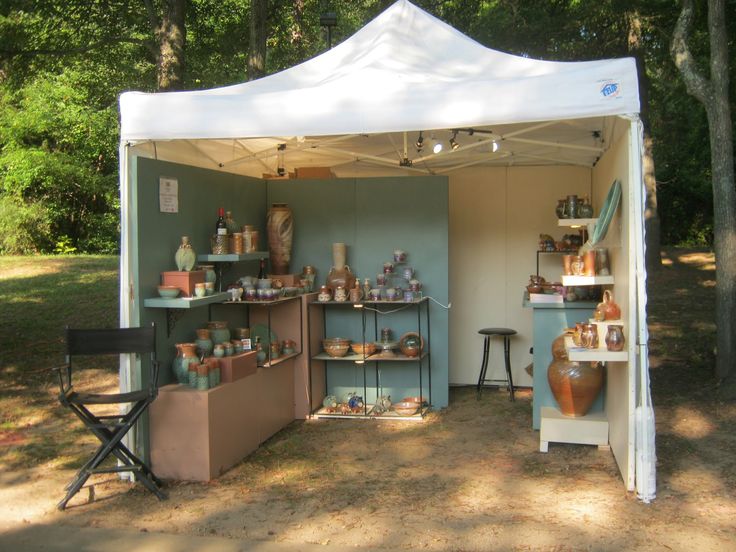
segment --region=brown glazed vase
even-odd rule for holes
[[[293,235],[293,215],[291,210],[286,203],[274,203],[268,212],[267,219],[267,230],[270,259],[272,273],[277,275],[289,273]]]
[[[580,417],[586,414],[599,394],[603,384],[603,368],[598,362],[581,362],[562,359],[554,359],[548,367],[548,379],[550,387],[563,415],[574,417]]]

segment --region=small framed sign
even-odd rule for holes
[[[178,213],[178,179],[167,177],[160,177],[159,182],[159,192],[160,212],[165,213]]]

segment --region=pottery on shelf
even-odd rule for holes
[[[197,337],[195,340],[197,351],[200,357],[206,357],[211,355],[213,350],[214,344],[210,336],[210,330],[205,328],[195,330]]]
[[[621,317],[621,308],[613,301],[613,296],[610,290],[604,290],[603,295],[602,302],[597,305],[596,310],[601,312],[603,316],[603,320],[619,320]]]
[[[230,331],[227,326],[227,322],[223,321],[211,321],[206,324],[210,332],[210,336],[214,344],[225,343],[229,342],[231,338]]]
[[[346,263],[347,257],[347,247],[345,243],[333,243],[332,247],[333,255],[333,265],[328,273],[326,285],[334,291],[338,287],[342,287],[346,289],[350,289],[354,287],[355,281],[355,277],[350,268]]]
[[[195,265],[196,259],[196,253],[190,243],[188,236],[182,236],[180,245],[175,254],[175,261],[178,271],[191,271]]]
[[[602,389],[604,377],[602,366],[596,362],[579,362],[566,359],[554,359],[550,364],[547,372],[549,385],[553,395],[558,404],[563,415],[575,417],[585,416]]]
[[[267,228],[268,242],[272,272],[277,275],[289,273],[293,236],[293,215],[291,210],[286,203],[274,203],[268,212],[267,217]]]
[[[196,351],[197,347],[196,343],[180,343],[175,345],[177,350],[177,354],[173,362],[172,368],[178,382],[184,384],[188,384],[189,382],[188,370],[191,363],[199,363],[199,358]]]
[[[624,350],[625,339],[623,333],[623,325],[612,324],[608,326],[607,333],[605,339],[606,346],[608,351],[616,352]]]

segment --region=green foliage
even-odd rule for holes
[[[117,252],[119,203],[117,185],[118,95],[125,90],[155,90],[157,43],[150,15],[160,18],[165,3],[153,1],[154,14],[148,13],[143,2],[70,0],[6,0],[0,4],[0,196],[3,212],[13,218],[1,221],[4,228],[22,227],[31,215],[38,218],[37,229],[0,238],[0,251],[46,251]],[[669,58],[669,37],[680,6],[669,0],[603,0],[595,3],[573,0],[413,0],[418,5],[487,46],[516,54],[559,61],[593,59],[630,55],[628,39],[632,17],[641,24],[641,59],[646,63],[650,111],[664,243],[699,243],[711,241],[712,217],[707,126],[703,110],[692,105]],[[229,85],[246,80],[251,0],[187,0],[185,89],[198,89]],[[327,33],[318,20],[324,12],[335,12],[339,23],[332,30],[332,45],[337,45],[392,4],[391,0],[269,0],[266,70],[269,74],[294,66],[327,50]],[[709,45],[703,22],[707,14],[700,4],[693,50],[700,62],[707,59]],[[736,2],[727,2],[727,20],[736,19]],[[731,64],[732,87],[736,87],[736,64]],[[730,26],[731,42],[736,31]]]
[[[25,203],[10,197],[0,195],[0,254],[13,254],[36,253],[42,250],[48,250],[52,245],[53,236],[47,210],[38,202]]]

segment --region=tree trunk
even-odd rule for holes
[[[251,0],[249,50],[247,62],[247,74],[248,80],[254,80],[265,76],[266,39],[267,37],[266,31],[267,13],[268,4],[267,0]]]
[[[640,99],[641,103],[640,112],[644,133],[643,142],[644,151],[642,156],[643,170],[643,177],[646,195],[644,216],[646,253],[645,260],[647,271],[657,270],[661,265],[661,241],[660,222],[657,206],[657,187],[653,149],[653,141],[650,130],[649,111],[649,93],[650,85],[646,70],[646,65],[642,40],[642,24],[640,14],[635,11],[628,14],[628,51],[636,60]]]
[[[180,90],[183,86],[183,77],[185,65],[185,55],[184,50],[186,38],[185,16],[186,8],[186,0],[163,0],[163,12],[160,24],[155,34],[159,45],[159,53],[157,63],[157,82],[158,90],[163,91]]]
[[[734,179],[733,137],[729,96],[729,63],[724,0],[708,0],[708,27],[710,39],[710,80],[706,79],[700,72],[687,44],[694,16],[692,0],[683,0],[682,9],[674,31],[671,49],[674,60],[684,79],[688,92],[705,105],[709,125],[714,213],[714,245],[716,261],[716,305],[715,312],[717,336],[716,375],[722,380],[721,393],[723,398],[736,400],[736,191]]]

